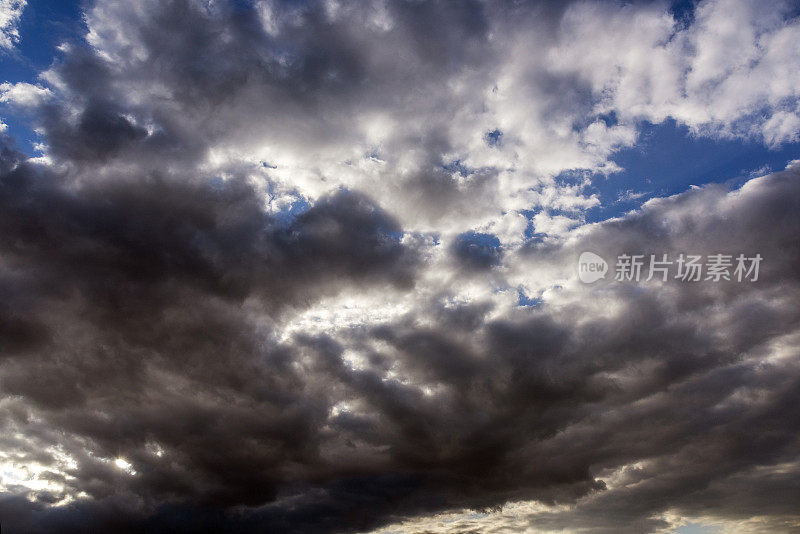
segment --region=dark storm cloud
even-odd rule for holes
[[[47,121],[48,140],[52,143],[52,152],[69,160],[103,160],[136,143],[147,137],[147,130],[136,126],[109,105],[97,102],[88,105],[81,113],[75,126],[69,124],[60,117],[56,109],[52,109]]]
[[[208,350],[218,343],[253,350],[250,334],[232,334],[240,329],[234,317],[242,313],[238,306],[249,297],[257,299],[258,307],[269,314],[340,290],[349,283],[387,283],[407,287],[413,283],[414,253],[398,242],[402,234],[395,222],[363,196],[345,191],[322,199],[296,218],[279,222],[264,212],[253,189],[236,178],[228,182],[194,183],[156,176],[71,190],[57,174],[28,164],[6,149],[0,194],[0,240],[4,261],[1,310],[4,353],[27,353],[18,360],[11,360],[3,381],[6,392],[25,395],[47,407],[80,404],[87,399],[81,385],[91,388],[98,377],[92,371],[115,374],[101,369],[117,361],[129,375],[119,379],[136,381],[142,362],[121,362],[117,347],[106,354],[98,339],[89,353],[78,363],[47,348],[75,335],[69,343],[81,343],[81,335],[111,337],[109,343],[129,343],[157,351],[169,346],[191,358],[190,337],[201,333]],[[75,312],[76,325],[87,320],[88,332],[72,331],[58,316]],[[176,309],[191,309],[193,317],[174,317]]]
[[[246,295],[267,309],[302,283],[321,288],[328,276],[354,282],[370,276],[406,284],[395,227],[362,197],[346,193],[321,201],[286,226],[274,231],[246,186],[233,184],[220,188],[150,181],[69,195],[22,163],[3,177],[4,253],[10,266],[31,265],[31,291],[10,329],[61,328],[4,357],[3,388],[17,398],[6,422],[46,442],[50,428],[92,444],[93,457],[67,439],[77,463],[65,483],[93,498],[48,511],[43,505],[57,497],[40,491],[34,503],[8,497],[3,503],[5,522],[20,531],[101,529],[171,531],[280,529],[287,532],[364,530],[393,518],[452,508],[483,508],[521,499],[578,504],[568,512],[532,517],[533,525],[614,531],[651,529],[663,525],[657,517],[667,509],[732,517],[789,515],[796,499],[789,473],[795,473],[800,422],[795,413],[800,376],[791,344],[787,359],[767,360],[769,341],[796,331],[798,323],[797,247],[792,245],[798,222],[798,175],[794,170],[754,182],[736,195],[712,188],[667,200],[634,217],[597,226],[585,239],[601,250],[635,246],[668,247],[695,237],[668,221],[706,230],[712,246],[752,244],[769,259],[759,283],[718,288],[710,284],[661,289],[627,286],[596,290],[613,299],[614,314],[590,306],[592,299],[560,309],[521,310],[505,318],[489,318],[490,307],[429,305],[401,321],[354,332],[338,340],[325,336],[300,336],[290,343],[277,343],[240,304]],[[602,471],[643,461],[624,472],[625,486],[602,482]],[[352,368],[344,359],[345,348],[369,352],[367,368]],[[137,469],[134,476],[98,459],[122,456]],[[32,456],[24,440],[4,446]],[[714,226],[736,212],[734,226]],[[384,378],[388,363],[402,380]],[[772,320],[748,323],[750,317],[766,314]],[[237,504],[255,507],[243,514],[232,510]],[[334,414],[330,409],[343,401],[351,406]],[[143,508],[130,504],[134,495],[148,504]],[[25,415],[35,407],[41,421]],[[426,313],[431,327],[418,324]],[[383,348],[367,349],[377,339]]]
[[[295,292],[306,292],[308,296],[320,289],[315,283],[339,277],[358,279],[378,278],[410,284],[413,258],[399,242],[402,232],[394,221],[363,195],[343,191],[319,200],[313,207],[286,223],[279,223],[264,211],[254,189],[239,179],[190,182],[175,177],[152,174],[135,181],[123,180],[71,190],[58,175],[23,162],[5,162],[4,166],[15,168],[2,176],[2,241],[9,263],[18,267],[50,273],[63,286],[80,285],[89,293],[108,295],[129,284],[142,292],[174,282],[188,284],[221,296],[242,298],[254,290],[270,294],[268,301],[280,305]]]
[[[5,432],[20,424],[32,440],[37,433],[27,416],[35,406],[53,426],[93,442],[100,457],[114,458],[124,453],[137,463],[136,486],[147,501],[177,497],[216,507],[238,504],[261,504],[274,499],[295,463],[309,466],[316,462],[320,426],[329,408],[328,395],[310,382],[292,366],[292,349],[277,347],[268,327],[254,324],[259,315],[265,325],[286,306],[300,306],[350,285],[388,284],[409,288],[413,283],[416,254],[399,243],[403,231],[365,196],[344,191],[319,200],[299,216],[279,219],[265,213],[254,190],[240,180],[200,182],[153,176],[76,188],[51,170],[31,165],[4,144],[0,190],[0,245],[4,262],[0,285],[4,298],[0,311],[3,357],[2,387],[6,398],[25,399],[4,407]],[[82,490],[97,500],[113,499],[121,473],[112,465],[81,453],[73,474]],[[123,516],[89,507],[71,518],[68,510],[52,521],[80,524],[84,511],[107,528],[128,519],[136,525],[142,510],[129,510]],[[144,450],[150,439],[177,452],[168,472],[149,464],[154,456]],[[33,461],[48,463],[54,458],[42,449],[38,461],[24,441],[8,442],[5,448]],[[2,518],[12,528],[23,528],[11,511]],[[42,491],[37,497],[38,506],[59,498]]]

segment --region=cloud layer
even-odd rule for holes
[[[0,516],[9,532],[206,532],[348,532],[402,525],[409,531],[660,531],[689,518],[778,532],[798,530],[800,336],[800,166],[756,178],[736,189],[719,184],[652,201],[622,218],[586,225],[585,210],[599,202],[588,189],[590,172],[613,173],[613,152],[636,142],[640,123],[675,119],[699,136],[749,138],[773,147],[799,139],[800,23],[788,4],[722,0],[702,2],[684,19],[659,4],[467,2],[235,3],[178,0],[166,2],[96,2],[86,9],[86,42],[68,43],[38,83],[2,84],[0,102],[32,122],[42,137],[39,156],[28,159],[3,136],[0,160]],[[579,282],[575,265],[582,251],[593,251],[611,262],[620,254],[760,254],[764,259],[757,282]],[[435,513],[480,510],[443,523]]]

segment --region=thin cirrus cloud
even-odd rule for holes
[[[670,531],[691,521],[744,532],[800,529],[797,488],[800,294],[800,169],[796,161],[732,187],[721,182],[646,201],[631,212],[587,225],[587,211],[602,205],[592,181],[611,180],[620,170],[614,154],[640,146],[643,125],[678,124],[696,139],[732,140],[788,151],[800,140],[800,23],[790,2],[701,1],[682,17],[666,3],[538,2],[138,2],[97,1],[85,5],[86,36],[60,45],[52,65],[35,79],[0,84],[2,112],[27,122],[40,138],[33,154],[25,154],[3,133],[0,177],[0,520],[10,532],[254,532]],[[758,281],[643,282],[580,284],[574,262],[587,249],[610,261],[622,254],[760,254],[764,259]],[[649,186],[637,183],[624,199],[631,203]]]

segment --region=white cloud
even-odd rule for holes
[[[752,0],[707,0],[697,5],[695,22],[683,29],[658,5],[639,7],[583,2],[570,6],[559,28],[559,42],[549,52],[552,68],[563,73],[571,73],[588,83],[599,98],[595,110],[613,111],[625,121],[648,120],[657,123],[671,116],[703,135],[729,137],[736,136],[753,137],[771,146],[796,139],[800,127],[796,105],[800,96],[800,19],[784,20],[790,4],[781,1],[759,2]]]
[[[8,103],[25,108],[33,108],[38,106],[52,96],[50,89],[24,82],[12,83],[7,82],[0,84],[0,102],[4,103]]]
[[[19,40],[18,25],[23,11],[26,5],[26,0],[0,0],[0,49],[4,48],[9,49],[13,47],[15,42]]]

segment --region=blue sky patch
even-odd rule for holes
[[[699,186],[710,183],[729,183],[733,187],[740,185],[756,175],[784,169],[789,161],[800,158],[800,143],[789,143],[772,150],[756,140],[728,139],[716,139],[691,135],[688,128],[671,119],[659,124],[645,123],[641,125],[639,140],[635,146],[622,149],[610,159],[625,169],[621,172],[605,176],[599,173],[592,178],[592,185],[588,192],[594,192],[599,195],[600,205],[586,211],[587,222],[595,222],[618,216],[638,207],[650,198],[673,195],[690,189],[694,185]]]

